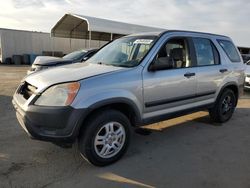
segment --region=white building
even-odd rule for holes
[[[107,42],[125,35],[141,32],[159,31],[164,29],[150,27],[114,21],[109,20],[74,14],[65,14],[55,25],[51,30],[51,33],[47,33],[39,32],[18,30],[6,29],[0,28],[0,61],[4,62],[6,58],[11,57],[14,55],[34,54],[42,55],[43,51],[56,52],[61,52],[64,54],[80,49],[87,48],[96,48],[100,47]]]
[[[44,51],[55,52],[61,52],[64,54],[71,52],[78,49],[87,48],[88,46],[88,41],[81,39],[75,39],[61,38],[57,37],[55,38],[50,36],[50,33],[37,32],[29,31],[18,30],[4,29],[0,28],[0,62],[4,62],[5,58],[11,57],[14,55],[32,54],[36,54],[41,55]],[[105,43],[100,43],[96,41],[93,41],[92,47],[99,47]]]
[[[109,41],[120,37],[126,35],[135,33],[148,32],[153,32],[167,30],[165,29],[138,25],[121,22],[104,19],[81,15],[75,14],[65,14],[56,24],[51,30],[51,37],[59,37],[75,39],[81,39],[88,40],[89,46],[90,48],[93,40],[100,41]]]

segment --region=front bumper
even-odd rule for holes
[[[28,108],[24,110],[21,105],[19,105],[14,98],[12,102],[16,110],[16,115],[19,122],[22,127],[28,134],[32,138],[40,140],[53,142],[58,143],[70,143],[74,142],[77,137],[82,123],[85,116],[84,115],[86,111],[85,109],[75,109],[69,106],[65,107],[48,107],[32,105],[28,106]]]

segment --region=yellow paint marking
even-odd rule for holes
[[[100,178],[108,180],[117,182],[122,183],[131,184],[143,187],[150,188],[154,188],[154,187],[149,185],[138,182],[124,177],[111,173],[105,173],[98,176],[100,177]]]
[[[208,112],[200,111],[201,112],[194,113],[187,115],[176,118],[175,118],[168,120],[157,123],[144,126],[142,127],[144,128],[154,130],[161,131],[166,128],[171,127],[176,125],[185,123],[199,118],[204,117],[208,115]]]
[[[4,161],[8,159],[10,157],[6,154],[0,153],[0,160],[4,160]]]

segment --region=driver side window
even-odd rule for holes
[[[164,67],[164,69],[176,69],[180,68],[189,67],[191,66],[189,55],[188,43],[186,39],[182,38],[173,38],[169,40],[161,47],[161,48],[157,55],[154,63],[157,64],[158,64],[159,67]]]

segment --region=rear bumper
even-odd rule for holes
[[[250,89],[250,83],[245,82],[244,85],[244,89],[248,89],[246,90]]]
[[[31,105],[25,110],[20,106],[19,106],[14,99],[12,102],[16,110],[16,115],[19,122],[22,127],[28,134],[32,138],[40,140],[53,142],[60,143],[70,143],[74,142],[77,136],[78,136],[79,130],[83,121],[86,110],[84,109],[75,109],[69,106],[65,107],[45,107],[41,106]]]
[[[244,85],[244,89],[250,89],[250,77],[246,77],[245,80]]]

